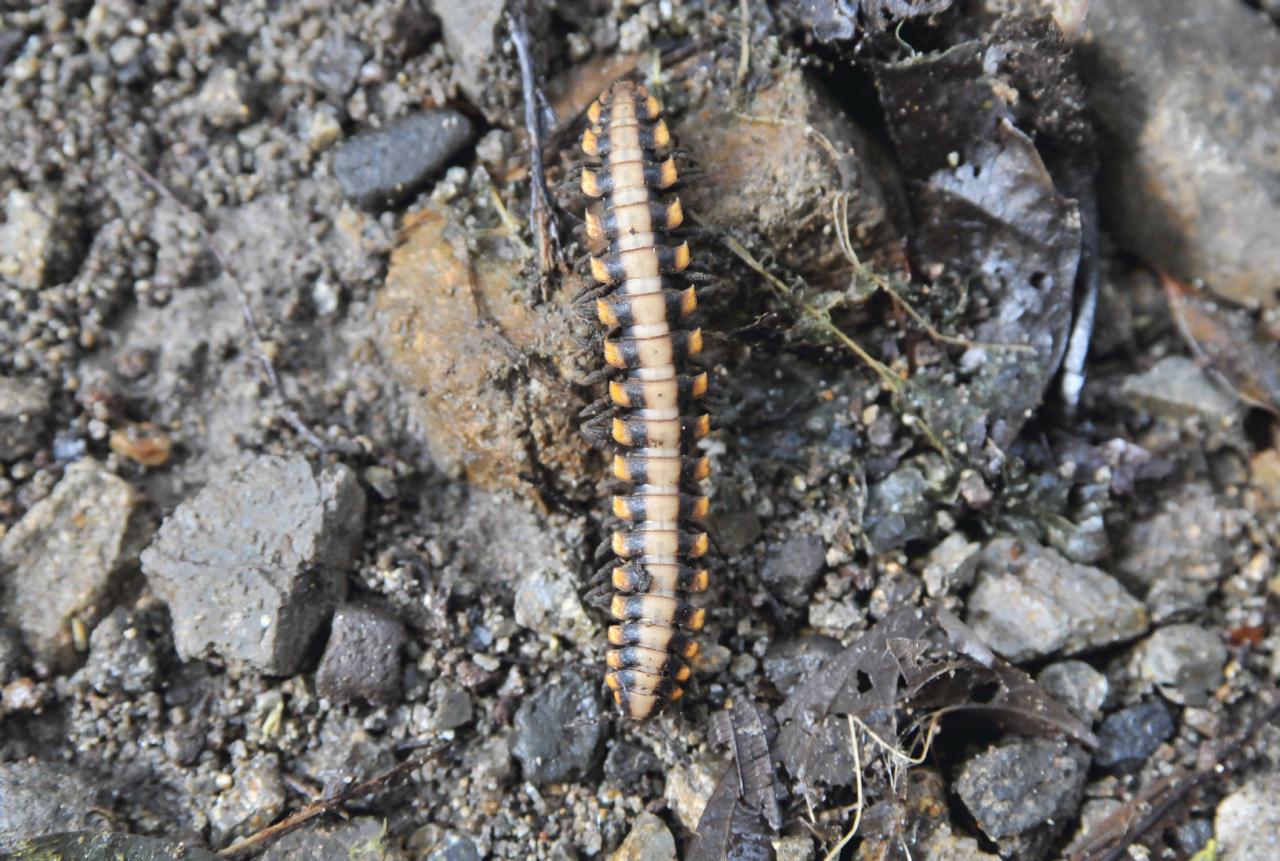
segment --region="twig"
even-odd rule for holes
[[[556,267],[560,252],[560,242],[555,221],[551,218],[542,152],[546,129],[541,116],[534,61],[530,45],[527,19],[523,3],[516,3],[510,15],[510,33],[519,58],[524,105],[524,114],[530,170],[531,199],[530,204],[530,223],[534,228],[537,240],[540,279],[544,288],[550,274]]]
[[[749,0],[739,0],[739,17],[742,28],[740,53],[736,76],[737,87],[742,88],[750,69],[750,50],[751,32],[750,23]]]
[[[220,857],[229,858],[242,854],[264,842],[294,829],[304,823],[336,808],[349,801],[383,790],[387,785],[437,757],[451,746],[453,742],[447,742],[416,755],[383,773],[355,784],[338,794],[313,801],[302,809],[276,824],[269,826],[230,845],[217,853]]]
[[[852,840],[859,828],[864,806],[864,798],[859,744],[855,719],[852,715],[847,715],[854,764],[853,769],[855,780],[856,797],[855,804],[855,814],[851,827],[840,840],[824,857],[824,861],[836,861],[844,847]]]
[[[132,153],[117,144],[115,150],[141,179],[163,197],[173,203],[182,212],[191,218],[203,241],[232,285],[239,303],[242,316],[263,375],[277,403],[276,408],[282,419],[312,446],[322,452],[328,451],[331,447],[314,433],[299,416],[286,397],[273,363],[265,349],[263,339],[252,306],[235,269],[214,240],[202,217],[177,197],[173,191],[146,168]]]

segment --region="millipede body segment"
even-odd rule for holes
[[[703,627],[705,610],[690,605],[689,595],[707,590],[709,572],[699,562],[708,550],[708,537],[698,524],[706,517],[709,502],[699,487],[708,474],[708,460],[699,456],[695,443],[709,432],[709,418],[697,405],[707,390],[707,374],[687,361],[702,349],[702,332],[688,321],[698,305],[695,289],[677,278],[690,262],[688,246],[669,237],[684,219],[678,198],[667,192],[678,180],[670,150],[671,139],[657,100],[641,85],[619,80],[591,105],[581,146],[590,160],[582,174],[582,192],[595,200],[588,208],[585,225],[592,250],[591,271],[597,283],[596,315],[608,331],[604,343],[604,361],[616,371],[607,392],[614,409],[610,434],[617,446],[612,473],[629,487],[612,501],[612,513],[626,524],[612,536],[612,548],[618,559],[611,572],[613,594],[606,681],[623,713],[634,720],[647,718],[681,696],[699,646],[688,634]]]

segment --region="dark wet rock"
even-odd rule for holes
[[[139,552],[151,527],[142,514],[142,500],[129,484],[89,459],[72,464],[49,496],[35,505],[0,541],[0,571],[8,571],[4,589],[0,591],[0,612],[21,632],[26,646],[36,658],[65,666],[74,659],[71,627],[75,621],[91,627],[111,605],[109,595],[120,586],[123,577],[136,568]]]
[[[651,751],[635,743],[623,740],[619,740],[611,746],[604,760],[604,772],[607,779],[622,787],[632,786],[647,774],[660,773],[663,769],[663,764]]]
[[[825,565],[826,545],[820,536],[811,534],[797,534],[789,537],[781,543],[770,545],[761,572],[761,578],[766,588],[779,599],[794,607],[805,607],[812,598],[813,587]]]
[[[936,598],[955,593],[968,587],[973,581],[980,557],[981,545],[976,542],[971,542],[961,533],[952,533],[932,550],[926,558],[922,578],[929,596]]]
[[[119,832],[106,832],[86,830],[60,833],[22,841],[19,850],[6,858],[15,861],[47,861],[52,858],[61,861],[179,861],[218,861],[217,855],[193,845],[191,840],[157,838]]]
[[[831,637],[812,635],[800,638],[780,640],[771,644],[763,660],[763,667],[766,677],[783,696],[790,693],[798,684],[811,676],[828,658],[843,650],[839,641]]]
[[[116,608],[95,627],[89,641],[89,659],[75,677],[102,693],[119,690],[129,694],[139,694],[155,689],[160,677],[160,666],[156,646],[148,637],[142,621],[134,618],[125,608]]]
[[[1094,760],[1097,765],[1113,771],[1128,771],[1141,765],[1156,749],[1162,742],[1174,734],[1173,720],[1167,708],[1158,701],[1133,705],[1108,716],[1098,731],[1099,746],[1094,753]]]
[[[604,724],[598,720],[600,712],[595,684],[575,673],[561,673],[557,679],[526,696],[515,716],[516,737],[512,747],[512,755],[521,765],[525,779],[537,785],[562,781],[586,775],[598,760],[604,736]]]
[[[10,462],[33,453],[41,444],[50,407],[50,394],[48,388],[39,380],[8,377],[0,377],[0,462]]]
[[[184,661],[214,655],[268,674],[287,675],[298,671],[305,661],[313,639],[347,589],[347,569],[359,547],[365,514],[365,497],[351,469],[337,464],[317,474],[303,457],[262,456],[217,475],[200,493],[183,503],[164,522],[154,542],[142,554],[143,568],[153,589],[171,608],[176,649]]]
[[[1224,681],[1223,670],[1228,658],[1227,648],[1218,634],[1194,624],[1177,624],[1158,629],[1134,649],[1132,658],[1134,674],[1138,679],[1156,686],[1160,693],[1172,702],[1182,705],[1204,705]]]
[[[1075,715],[1090,725],[1100,714],[1109,690],[1109,683],[1106,676],[1083,661],[1069,660],[1051,664],[1043,669],[1035,680],[1051,696]]]
[[[1215,813],[1213,832],[1219,842],[1222,861],[1271,861],[1280,856],[1280,772],[1273,766],[1271,770],[1254,776],[1220,802]]]
[[[1223,500],[1206,484],[1191,484],[1164,503],[1159,512],[1135,525],[1127,532],[1119,563],[1119,570],[1129,577],[1139,589],[1143,589],[1154,620],[1159,622],[1199,610],[1225,574],[1231,557],[1229,538],[1235,529],[1233,516]]]
[[[677,857],[674,837],[663,821],[652,813],[645,811],[633,820],[629,833],[617,850],[610,857],[610,861],[674,861]]]
[[[1275,214],[1280,206],[1280,159],[1273,142],[1280,137],[1280,31],[1259,12],[1235,0],[1181,0],[1153,5],[1107,0],[1092,4],[1080,50],[1081,64],[1106,149],[1100,182],[1110,226],[1123,246],[1185,278],[1200,278],[1221,295],[1248,305],[1274,307],[1278,300],[1275,288],[1280,270],[1280,245],[1274,241]]]
[[[242,836],[270,825],[282,811],[285,801],[285,786],[279,770],[278,757],[274,754],[262,754],[235,767],[232,786],[217,795],[208,809],[212,843],[218,844],[233,836]]]
[[[1070,655],[1140,636],[1148,629],[1148,617],[1145,608],[1127,592],[1119,582],[1097,568],[1073,563],[1052,549],[1007,537],[990,541],[983,552],[976,585],[969,599],[966,620],[984,642],[1014,663],[1057,654]]]
[[[498,89],[494,84],[501,71],[493,61],[498,52],[498,39],[507,36],[501,24],[506,6],[505,0],[440,0],[432,4],[432,9],[440,21],[444,42],[450,57],[454,62],[453,75],[459,86],[472,103],[480,107],[492,121],[500,108]]]
[[[1037,739],[1016,741],[993,748],[969,760],[962,768],[956,782],[956,790],[981,830],[998,844],[1002,855],[1031,861],[1043,857],[1053,839],[1073,817],[1081,800],[1087,775],[1088,756],[1077,747],[1066,742]]]
[[[881,553],[898,548],[910,541],[927,537],[933,531],[932,504],[928,498],[929,485],[923,473],[914,466],[902,466],[870,490],[864,527],[876,551]]]
[[[13,851],[20,839],[37,837],[58,832],[80,830],[100,823],[93,809],[106,802],[106,792],[89,774],[66,765],[43,761],[31,762],[0,763],[0,853]]]
[[[1235,423],[1243,413],[1243,406],[1228,390],[1216,384],[1202,367],[1191,359],[1181,356],[1170,356],[1161,360],[1148,371],[1130,377],[1123,383],[1121,391],[1128,402],[1135,408],[1164,419],[1178,421],[1197,416],[1215,423]]]
[[[470,141],[473,133],[472,123],[466,116],[451,109],[444,108],[407,116],[382,129],[362,133],[343,143],[333,154],[333,172],[345,197],[364,208],[373,210],[390,207],[410,197],[445,166],[450,159]]]
[[[352,861],[398,861],[404,856],[387,838],[386,825],[379,817],[358,817],[345,822],[331,823],[323,822],[290,832],[272,843],[262,857],[263,861],[318,861],[322,859],[348,859]]]
[[[338,607],[334,613],[329,637],[316,674],[316,687],[319,694],[335,702],[344,703],[358,699],[377,704],[394,703],[399,699],[402,679],[400,652],[408,637],[401,622],[388,612],[379,608],[350,604]]]
[[[341,106],[355,87],[362,65],[369,54],[368,50],[362,43],[348,36],[340,36],[325,43],[313,67],[312,75],[315,85],[334,103]]]

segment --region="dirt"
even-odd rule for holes
[[[908,786],[867,809],[843,857],[1058,859],[1153,782],[1205,758],[1264,709],[1280,675],[1280,445],[1273,394],[1239,378],[1277,379],[1274,247],[1242,241],[1220,196],[1196,229],[1164,216],[1140,230],[1144,205],[1208,185],[1239,148],[1238,181],[1269,169],[1257,129],[1214,130],[1212,159],[1149,139],[1177,113],[1181,141],[1212,128],[1217,89],[1161,91],[1170,54],[1114,91],[1099,83],[1119,49],[1106,38],[1138,28],[1110,3],[1095,38],[1062,10],[1067,36],[1033,3],[766,3],[569,0],[529,4],[535,60],[550,105],[545,154],[563,266],[538,273],[521,81],[502,2],[67,1],[2,12],[0,30],[0,854],[50,831],[125,831],[216,851],[365,780],[375,784],[285,839],[248,849],[275,857],[670,859],[714,845],[693,834],[712,797],[734,804],[732,755],[710,737],[714,715],[749,702],[769,745],[797,690],[877,623],[916,603],[944,607],[1031,675],[1077,692],[1086,731],[1072,736],[949,714]],[[642,726],[613,719],[601,680],[607,615],[591,594],[610,487],[606,457],[579,433],[580,410],[598,396],[599,337],[572,302],[585,285],[575,142],[588,101],[620,74],[644,77],[663,100],[676,142],[711,378],[713,584],[695,681],[679,707]],[[729,807],[725,844],[779,858],[820,858],[849,832],[857,808],[846,720],[827,723],[827,775],[810,787],[773,761],[776,808]],[[1188,858],[1213,839],[1222,859],[1252,858],[1235,822],[1280,821],[1274,725],[1227,755],[1231,765],[1140,836],[1152,857]],[[1161,278],[1201,279],[1237,331],[1257,340],[1252,370],[1184,339]],[[1090,273],[1099,276],[1099,313],[1079,404],[1063,404],[1059,363]],[[1191,66],[1242,63],[1188,29],[1175,42]],[[861,735],[869,788],[882,791],[896,759]],[[1250,51],[1276,42],[1275,23],[1243,1],[1219,0],[1258,25]],[[1149,710],[1172,718],[1167,732],[1101,733]],[[326,506],[314,487],[339,473],[351,504]],[[1259,183],[1244,219],[1276,208],[1270,185]],[[1094,185],[1136,162],[1151,182]],[[1179,228],[1196,240],[1184,255],[1157,256]],[[358,637],[343,620],[369,617],[387,632]],[[424,750],[432,752],[394,782],[377,779]],[[1246,114],[1278,126],[1250,91]],[[1139,28],[1158,52],[1163,23]]]

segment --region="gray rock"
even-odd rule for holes
[[[10,462],[31,454],[39,447],[43,437],[50,405],[50,394],[48,389],[40,380],[0,377],[0,462]]]
[[[278,758],[275,754],[260,754],[250,761],[238,765],[234,770],[232,785],[216,796],[207,813],[211,831],[211,841],[217,845],[233,835],[242,836],[270,825],[283,809],[286,797],[284,783],[279,771]]]
[[[1190,819],[1178,827],[1175,832],[1178,846],[1189,859],[1205,847],[1209,840],[1214,837],[1213,823],[1206,818],[1196,817]],[[1275,851],[1280,851],[1280,846],[1276,846]]]
[[[118,690],[131,694],[139,694],[155,689],[159,678],[159,664],[155,646],[146,636],[135,619],[123,608],[116,608],[95,627],[89,641],[90,647],[88,661],[75,677],[103,693]]]
[[[1280,771],[1273,770],[1253,777],[1219,803],[1214,820],[1214,833],[1220,844],[1220,861],[1272,861],[1280,856]]]
[[[4,217],[0,219],[0,276],[25,290],[37,290],[46,286],[60,283],[73,275],[77,256],[77,236],[79,227],[57,198],[14,189],[7,194],[4,206]]]
[[[433,4],[433,11],[439,17],[448,54],[454,62],[453,75],[463,92],[490,117],[498,106],[494,79],[500,72],[493,61],[498,51],[498,38],[505,35],[500,28],[506,4],[504,0],[439,0]]]
[[[1036,680],[1047,693],[1084,721],[1091,724],[1100,714],[1109,690],[1109,684],[1106,676],[1085,662],[1077,660],[1068,660],[1049,665],[1040,672]]]
[[[518,582],[514,599],[514,613],[517,624],[548,636],[562,636],[575,643],[585,645],[596,639],[597,629],[580,600],[574,580],[565,567],[550,569],[535,563]]]
[[[1226,505],[1206,484],[1191,484],[1167,501],[1156,515],[1136,524],[1128,532],[1128,540],[1119,562],[1119,570],[1145,591],[1145,598],[1156,623],[1200,609],[1226,572],[1231,555],[1229,536],[1232,526]]]
[[[537,784],[558,782],[586,775],[598,760],[604,735],[604,724],[598,720],[600,712],[595,685],[577,674],[563,672],[557,679],[526,696],[514,718],[516,735],[511,754],[521,765],[525,779]]]
[[[923,473],[913,466],[902,466],[870,489],[864,527],[875,550],[881,553],[898,548],[910,541],[927,537],[932,529],[932,505],[926,497],[929,485]]]
[[[840,642],[832,637],[811,635],[800,638],[776,641],[771,644],[763,659],[763,668],[766,677],[783,696],[788,694],[801,682],[808,678],[829,658],[843,649]]]
[[[392,614],[377,608],[359,605],[343,605],[334,612],[330,635],[316,674],[316,687],[319,694],[335,702],[349,702],[359,698],[377,704],[395,703],[400,696],[402,678],[400,651],[408,639],[403,626]]]
[[[432,683],[430,694],[431,710],[429,729],[434,732],[441,732],[457,728],[471,721],[473,713],[472,699],[469,693],[456,682],[450,679],[441,678]]]
[[[483,857],[472,840],[455,832],[446,832],[440,840],[436,848],[426,856],[427,861],[479,861]]]
[[[1133,656],[1134,674],[1137,678],[1155,685],[1162,695],[1176,704],[1199,706],[1207,703],[1211,695],[1223,682],[1223,669],[1229,655],[1226,646],[1217,634],[1194,624],[1177,624],[1158,629],[1135,648]]]
[[[380,818],[365,816],[338,823],[321,823],[290,832],[272,843],[262,857],[263,861],[319,861],[323,859],[340,859],[352,861],[398,861],[405,856],[387,839],[385,822]]]
[[[627,787],[634,786],[645,774],[660,773],[663,769],[661,761],[649,750],[637,744],[623,740],[619,740],[611,746],[604,760],[604,771],[606,778],[620,786]]]
[[[325,43],[313,67],[312,76],[315,85],[331,100],[338,105],[343,105],[355,86],[362,66],[369,53],[367,48],[360,42],[348,36],[340,36]]]
[[[1172,736],[1174,731],[1173,720],[1165,706],[1157,701],[1130,706],[1107,717],[1098,731],[1099,746],[1094,753],[1094,760],[1097,765],[1115,771],[1128,771],[1141,765],[1162,742]]]
[[[927,593],[934,598],[946,596],[968,587],[972,582],[976,572],[980,556],[981,545],[976,542],[971,542],[961,533],[951,533],[926,556],[923,580]]]
[[[811,534],[792,535],[782,542],[769,547],[761,572],[761,578],[766,588],[781,601],[794,607],[805,607],[812,598],[813,587],[825,565],[826,544],[819,536]]]
[[[962,768],[956,783],[956,791],[982,831],[999,845],[1001,855],[1032,861],[1043,856],[1051,841],[1074,816],[1081,800],[1087,775],[1088,756],[1077,747],[1066,742],[1036,739],[1014,741],[991,749],[970,759]]]
[[[675,842],[670,831],[662,820],[648,811],[644,811],[634,820],[630,831],[620,846],[610,857],[610,861],[673,861],[677,858]]]
[[[813,838],[805,835],[773,837],[772,843],[775,857],[775,861],[812,861],[815,857]]]
[[[1097,568],[1071,562],[1054,550],[1009,538],[991,540],[984,550],[975,588],[969,599],[967,622],[983,640],[1013,663],[1059,654],[1070,655],[1140,636],[1148,628],[1147,610],[1127,592],[1119,582]]]
[[[235,127],[248,123],[253,117],[254,111],[250,100],[246,82],[235,68],[221,68],[209,74],[197,99],[197,110],[211,125],[221,128]]]
[[[87,773],[62,764],[44,761],[34,762],[21,761],[0,764],[0,853],[14,850],[19,840],[60,832],[84,829],[98,823],[93,809],[105,800],[106,793]]]
[[[132,487],[91,459],[72,464],[48,497],[38,503],[0,540],[0,571],[7,571],[5,588],[0,593],[0,609],[22,634],[25,645],[36,658],[66,667],[74,658],[71,628],[74,620],[91,627],[111,605],[110,595],[119,585],[121,577],[136,566],[139,551],[148,536],[149,524],[141,513],[142,500]]]
[[[1161,360],[1148,371],[1127,378],[1121,386],[1121,393],[1134,408],[1168,420],[1177,421],[1198,417],[1217,423],[1235,424],[1243,413],[1243,408],[1237,398],[1214,382],[1205,370],[1192,360],[1183,356],[1169,356]]]
[[[381,130],[365,132],[346,141],[333,154],[333,171],[346,198],[365,208],[373,210],[389,207],[412,196],[472,139],[473,131],[472,122],[464,115],[449,108],[408,115]]]
[[[1117,238],[1124,246],[1186,278],[1202,278],[1220,294],[1248,305],[1274,307],[1280,267],[1280,243],[1275,243],[1275,225],[1280,206],[1280,155],[1273,144],[1280,138],[1280,32],[1263,14],[1236,0],[1173,0],[1161,3],[1134,3],[1123,0],[1102,0],[1091,5],[1079,51],[1094,115],[1098,117],[1106,150],[1099,187],[1107,194],[1102,203]]]
[[[300,670],[315,635],[347,591],[347,569],[357,552],[364,521],[365,497],[352,471],[338,464],[316,475],[304,457],[261,456],[215,477],[199,494],[183,503],[165,520],[154,542],[142,554],[143,568],[154,592],[170,606],[176,650],[184,660],[214,655],[265,673],[285,676]]]

